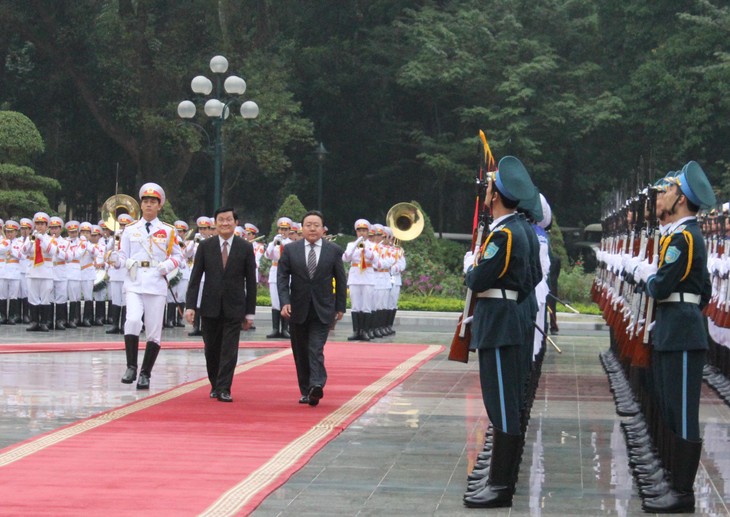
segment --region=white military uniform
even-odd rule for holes
[[[0,301],[3,310],[2,314],[5,318],[8,324],[15,324],[20,316],[20,261],[23,256],[22,251],[23,238],[16,237],[10,239],[7,234],[12,230],[18,231],[19,225],[16,221],[8,220],[5,224],[6,237],[0,240],[0,285]],[[7,302],[7,312],[4,312]]]
[[[278,261],[281,256],[283,246],[291,242],[290,238],[283,238],[278,235],[267,246],[264,256],[272,262],[269,272],[268,278],[272,309],[279,311],[281,310],[277,287],[277,281]],[[277,221],[277,228],[291,228],[292,222],[289,218],[283,217]]]
[[[164,310],[168,287],[166,275],[179,266],[183,259],[180,247],[176,245],[176,237],[174,227],[155,218],[152,222],[141,219],[126,227],[122,235],[118,258],[118,264],[123,266],[129,271],[123,286],[126,293],[127,317],[124,327],[124,335],[139,335],[141,331],[143,314],[147,340],[160,344]]]

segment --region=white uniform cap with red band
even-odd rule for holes
[[[358,219],[354,224],[355,231],[356,230],[361,229],[365,229],[369,230],[371,226],[371,224],[365,219]]]
[[[64,222],[63,224],[63,220],[60,217],[54,216],[50,218],[49,226],[52,227],[59,227],[63,228]]]
[[[32,229],[34,225],[32,220],[28,218],[21,218],[20,222],[20,226],[25,228],[29,228]]]
[[[296,232],[300,232],[301,230],[301,226],[300,224],[296,222],[292,222],[291,226],[291,230]]]
[[[75,220],[69,220],[65,225],[66,230],[70,232],[73,231],[78,231],[79,227],[79,222]]]
[[[4,222],[4,228],[6,231],[9,230],[18,230],[19,228],[19,223],[13,220],[8,220]]]
[[[160,206],[164,205],[166,199],[164,189],[163,191],[162,187],[155,183],[146,183],[140,188],[139,195],[140,200],[146,197],[156,198],[160,200]]]
[[[202,216],[197,218],[196,222],[196,226],[199,228],[204,227],[210,227],[210,220],[207,216]]]
[[[118,223],[123,224],[131,224],[134,220],[132,216],[128,214],[120,214],[117,219]]]
[[[33,222],[37,223],[42,222],[49,223],[50,219],[50,217],[44,212],[38,212],[34,215],[33,220]]]
[[[377,224],[372,225],[372,230],[374,231],[375,235],[384,235],[384,229],[383,225],[379,224],[375,223]]]
[[[91,232],[92,231],[92,227],[91,223],[87,222],[82,222],[79,226],[79,231],[87,231]]]
[[[247,232],[255,233],[253,234],[258,234],[259,230],[256,226],[250,223],[246,223],[245,222],[244,227]]]
[[[239,237],[243,237],[245,233],[245,232],[244,228],[240,226],[236,226],[234,230],[234,235],[238,236]]]
[[[92,225],[92,229],[91,231],[92,235],[100,235],[101,233],[101,227],[98,225]]]
[[[103,229],[107,229],[106,223],[103,220],[99,220],[97,224],[99,227]]]
[[[186,222],[181,220],[178,220],[174,222],[174,224],[175,228],[180,231],[185,231],[189,230],[189,226]]]
[[[280,228],[287,228],[291,229],[292,225],[292,221],[290,218],[286,217],[282,217],[277,220],[277,227]]]

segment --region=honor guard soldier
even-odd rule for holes
[[[389,227],[385,227],[394,255],[394,262],[390,270],[392,286],[389,293],[388,311],[389,313],[387,330],[390,335],[397,333],[393,328],[395,320],[402,283],[402,272],[406,270],[407,265],[404,251],[402,247],[396,245],[392,229]]]
[[[111,262],[111,257],[114,252],[119,250],[121,243],[121,237],[126,226],[134,222],[133,218],[129,214],[123,213],[117,217],[117,222],[119,227],[114,236],[113,247],[108,249],[105,255],[105,258],[108,265],[108,287],[110,303],[109,313],[112,327],[106,331],[106,334],[122,334],[125,320],[126,320],[126,301],[123,295],[123,286],[126,276],[126,271],[122,268],[116,268]]]
[[[194,258],[195,244],[193,241],[184,241],[185,237],[189,230],[188,224],[185,221],[179,220],[174,223],[178,237],[178,241],[183,258],[183,262],[180,266],[180,272],[179,279],[173,288],[175,296],[171,303],[177,303],[178,309],[173,306],[174,316],[172,323],[174,327],[183,327],[185,326],[180,314],[185,312],[185,299],[188,286]],[[168,304],[168,313],[171,308]],[[168,303],[171,301],[168,296]]]
[[[68,257],[69,242],[61,236],[64,225],[63,220],[59,217],[51,217],[49,227],[49,232],[56,241],[57,245],[57,252],[53,261],[54,285],[52,301],[55,306],[56,317],[51,319],[51,324],[53,324],[55,330],[65,330],[65,326],[68,318],[67,305],[68,300],[67,271],[66,265]]]
[[[108,275],[109,265],[106,260],[108,256],[114,248],[114,237],[112,229],[108,228],[104,220],[100,220],[97,224],[101,229],[102,235],[100,241],[100,247],[104,252],[104,268],[107,272],[105,283],[105,299],[108,303],[108,311],[105,303],[105,311],[106,315],[103,322],[105,324],[113,324],[113,321],[111,313],[111,299],[109,289],[109,277]]]
[[[268,245],[265,252],[265,257],[271,261],[271,265],[268,279],[272,310],[272,322],[273,332],[265,337],[270,338],[284,338],[289,339],[288,324],[284,318],[281,318],[279,297],[277,287],[277,280],[278,262],[284,245],[292,242],[289,237],[292,226],[292,220],[287,217],[282,217],[277,220],[278,235]]]
[[[291,228],[289,234],[289,238],[292,243],[302,238],[302,233],[301,224],[293,221],[291,224]]]
[[[244,228],[246,232],[245,238],[252,244],[254,250],[254,254],[256,263],[257,279],[260,277],[258,273],[260,264],[261,257],[264,256],[266,248],[262,243],[257,240],[256,241],[259,230],[256,226],[250,223],[245,223]]]
[[[79,309],[79,316],[81,321],[78,324],[79,327],[92,327],[94,318],[93,293],[93,286],[96,274],[95,263],[97,252],[96,248],[91,241],[92,227],[91,223],[84,221],[79,226],[79,233],[78,244],[75,249],[73,259],[78,261],[78,284],[80,291],[80,295],[84,302],[83,311],[80,310],[81,306],[81,302],[77,301]]]
[[[348,243],[342,257],[344,262],[349,263],[348,283],[351,305],[351,313],[353,328],[353,334],[347,338],[351,341],[356,340],[369,341],[370,337],[366,331],[370,328],[372,293],[375,282],[374,273],[372,265],[375,255],[372,242],[367,239],[371,226],[367,219],[358,219],[354,225],[356,236],[355,241]]]
[[[395,263],[394,256],[390,247],[385,240],[385,233],[384,226],[380,224],[371,225],[375,234],[373,238],[375,258],[374,257],[373,266],[375,281],[372,293],[372,322],[371,326],[373,335],[378,338],[387,336],[387,306],[391,283],[390,269]]]
[[[699,405],[708,340],[702,309],[709,301],[711,294],[711,283],[707,266],[706,248],[696,215],[700,209],[713,207],[716,201],[713,189],[698,162],[690,161],[676,177],[668,178],[667,190],[657,198],[657,210],[663,209],[668,212],[670,225],[661,244],[658,261],[644,261],[635,270],[635,274],[646,281],[647,294],[657,301],[653,336],[653,369],[655,373],[656,393],[660,399],[658,406],[666,429],[663,441],[669,451],[669,461],[664,461],[669,471],[669,486],[664,494],[643,501],[643,510],[652,513],[670,513],[693,512],[695,504],[693,485],[701,454],[702,444],[699,425]]]
[[[213,235],[212,227],[214,223],[211,217],[202,216],[197,218],[196,223],[198,232],[194,237],[194,243],[193,258],[197,251],[197,247],[201,241]],[[200,329],[200,314],[199,307],[202,295],[205,278],[205,274],[201,278],[201,283],[198,296],[197,304],[198,306],[194,308],[195,312],[192,331],[188,333],[188,336],[202,336],[202,333]]]
[[[49,332],[48,324],[52,317],[50,313],[53,287],[53,260],[57,251],[56,241],[47,233],[50,218],[45,212],[38,212],[33,217],[34,231],[30,238],[24,243],[23,250],[24,255],[30,259],[30,266],[26,274],[28,285],[28,299],[30,306],[30,312],[31,326],[25,330]]]
[[[0,269],[0,323],[14,325],[21,321],[20,284],[20,261],[23,255],[22,250],[23,240],[18,237],[20,224],[12,219],[4,222],[4,238],[0,239],[0,261],[3,265]]]
[[[27,273],[30,263],[30,259],[23,253],[20,263],[20,287],[21,309],[21,321],[24,323],[30,323],[30,308],[28,299],[27,280]],[[23,242],[23,246],[30,239],[33,229],[33,221],[28,218],[20,218],[20,237]]]
[[[516,211],[519,202],[534,197],[535,188],[525,168],[517,158],[508,156],[500,160],[497,172],[489,177],[485,199],[494,219],[480,249],[476,251],[474,261],[466,275],[464,283],[477,294],[476,306],[473,314],[471,348],[478,351],[480,381],[483,400],[493,431],[490,465],[486,474],[470,485],[464,497],[464,504],[468,507],[488,508],[511,506],[520,459],[520,453],[524,438],[521,427],[520,408],[521,348],[526,343],[525,328],[518,304],[527,298],[533,287],[530,282],[529,247],[526,233]]]
[[[106,275],[107,264],[104,259],[106,252],[106,242],[103,238],[103,231],[100,225],[92,225],[92,229],[90,241],[95,249],[94,254],[94,263],[93,267],[94,275],[94,279],[92,285],[92,297],[94,304],[94,315],[92,322],[92,326],[104,326],[106,319],[106,302],[108,295],[107,284],[107,273]]]
[[[145,183],[140,190],[139,194],[142,218],[125,228],[118,253],[113,254],[112,261],[116,267],[124,267],[128,274],[124,284],[127,306],[127,317],[124,328],[124,336],[127,365],[127,369],[121,381],[130,385],[137,377],[137,365],[139,342],[143,315],[147,342],[137,385],[137,389],[148,389],[152,370],[159,352],[163,319],[163,315],[168,287],[167,275],[181,264],[183,259],[180,247],[176,245],[175,227],[159,221],[158,215],[165,201],[165,194],[163,189],[155,183]]]
[[[65,326],[67,329],[76,329],[81,317],[80,302],[81,298],[80,273],[79,260],[75,258],[77,249],[80,243],[79,238],[79,221],[71,220],[66,222],[65,227],[67,234],[67,257],[66,262],[67,292],[67,296],[69,304],[69,311]]]

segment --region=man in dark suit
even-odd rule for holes
[[[291,344],[301,396],[300,403],[316,406],[322,397],[327,378],[324,360],[324,347],[330,328],[341,319],[346,309],[346,279],[342,258],[343,250],[335,244],[322,238],[324,234],[324,215],[318,211],[309,211],[302,221],[304,239],[285,245],[278,264],[277,281],[282,317],[290,319]]]
[[[199,309],[208,375],[211,386],[210,398],[215,398],[223,402],[232,402],[231,389],[234,370],[237,362],[240,330],[247,330],[252,326],[256,305],[256,267],[252,244],[233,234],[239,220],[233,209],[221,207],[214,213],[218,235],[201,242],[197,250],[186,296],[187,307],[196,307],[201,278],[205,273],[205,280]],[[185,315],[188,322],[193,323],[196,310],[188,309]]]

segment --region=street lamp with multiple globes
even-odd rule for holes
[[[221,201],[221,174],[223,149],[222,140],[222,124],[230,115],[229,106],[240,99],[233,97],[243,95],[246,90],[246,82],[240,77],[231,74],[223,80],[222,78],[228,69],[228,60],[223,56],[217,55],[210,60],[210,68],[215,76],[216,84],[215,98],[208,99],[204,106],[204,112],[211,119],[215,129],[214,154],[214,208],[219,208]],[[194,93],[203,96],[209,96],[213,90],[213,83],[207,77],[200,75],[193,78],[191,82],[191,88]],[[188,99],[179,103],[178,108],[178,115],[184,119],[191,119],[196,115],[197,109],[196,104]],[[245,119],[255,119],[259,113],[259,106],[254,101],[246,101],[241,103],[240,110],[241,116]],[[230,98],[221,100],[224,91]]]

